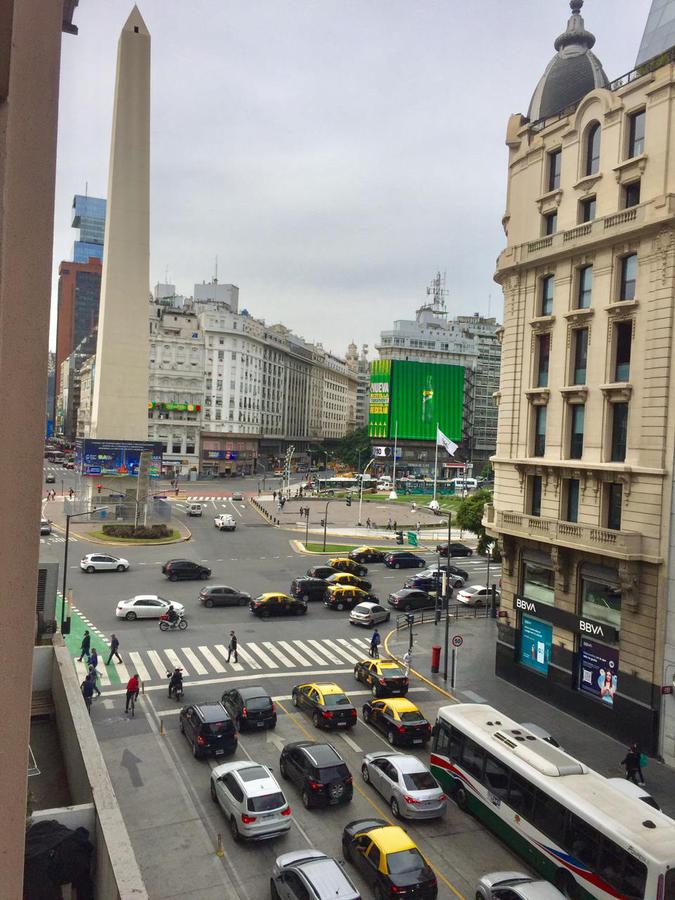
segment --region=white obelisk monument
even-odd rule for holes
[[[101,440],[148,440],[148,367],[149,221],[150,109],[150,34],[138,9],[135,5],[119,37],[110,160],[103,265],[91,426],[91,437]]]

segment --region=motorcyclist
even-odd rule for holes
[[[168,696],[170,700],[173,695],[183,691],[183,677],[181,668],[176,668],[172,673],[168,673],[169,677]]]
[[[168,620],[171,625],[175,625],[179,618],[178,613],[174,607],[170,604],[167,612]]]

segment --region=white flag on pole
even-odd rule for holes
[[[450,439],[442,432],[437,425],[437,435],[436,444],[445,448],[449,455],[454,457],[455,452],[457,451],[459,446]]]

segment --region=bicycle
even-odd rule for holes
[[[130,711],[132,719],[135,715],[135,707],[139,694],[138,692],[135,692],[130,695],[129,700],[128,709],[125,709],[125,713],[126,712]]]

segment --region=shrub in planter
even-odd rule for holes
[[[156,539],[167,538],[171,536],[171,531],[164,523],[147,526],[135,526],[131,524],[104,524],[102,530],[104,534],[111,537],[137,539]]]

